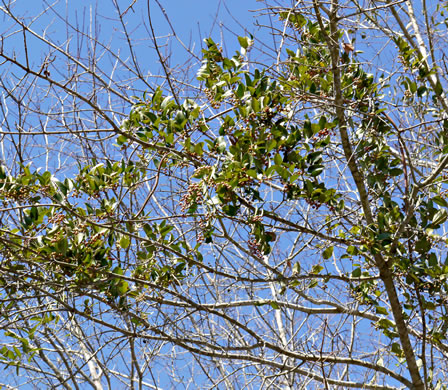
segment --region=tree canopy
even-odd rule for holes
[[[184,45],[190,61],[178,67],[172,64],[163,43],[179,37],[158,37],[150,14],[162,4],[136,0],[123,10],[114,2],[115,17],[128,46],[127,60],[91,32],[62,20],[69,32],[65,45],[34,25],[36,19],[19,16],[13,1],[0,6],[5,22],[11,27],[0,50],[2,102],[0,192],[0,325],[3,332],[0,360],[9,370],[1,385],[77,389],[250,388],[315,389],[446,389],[448,367],[447,214],[448,116],[446,45],[447,5],[442,2],[393,1],[262,1],[257,12],[271,22],[256,33],[236,34],[232,43],[205,36],[200,52]],[[138,41],[126,23],[135,7],[141,7],[161,75],[146,75],[133,50]],[[35,64],[26,51],[34,42],[48,49],[41,63]],[[72,35],[96,48],[88,51],[68,45]],[[60,16],[55,5],[45,9]]]

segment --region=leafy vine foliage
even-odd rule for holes
[[[403,36],[393,37],[402,68],[390,77],[370,73],[338,24],[337,11],[327,9],[317,1],[306,13],[292,9],[273,11],[293,36],[298,47],[283,49],[277,66],[256,66],[249,59],[255,37],[238,37],[240,48],[231,58],[210,38],[205,40],[197,79],[202,87],[196,96],[183,97],[161,87],[134,100],[131,111],[117,129],[114,147],[120,158],[106,158],[79,165],[77,174],[66,178],[22,163],[14,176],[8,166],[0,171],[0,202],[5,217],[0,230],[2,317],[20,310],[24,300],[48,299],[55,309],[16,318],[23,324],[20,332],[11,328],[5,336],[17,340],[0,348],[0,360],[24,370],[23,359],[36,359],[43,349],[35,341],[35,332],[50,323],[56,325],[64,315],[85,318],[95,324],[97,313],[107,311],[110,318],[120,318],[112,330],[134,341],[162,341],[194,355],[227,366],[218,374],[230,389],[229,376],[237,387],[243,380],[236,374],[225,374],[247,361],[254,365],[245,372],[258,378],[255,387],[270,379],[284,387],[393,389],[402,386],[415,389],[442,388],[447,370],[448,296],[445,223],[448,217],[446,178],[448,127],[444,89],[437,65],[431,68],[426,57]],[[406,126],[394,104],[412,118]],[[422,134],[415,130],[423,121],[432,125]],[[400,91],[389,99],[392,87]],[[107,327],[107,319],[94,325]],[[365,333],[372,339],[362,345]]]

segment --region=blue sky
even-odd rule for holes
[[[57,51],[57,47],[68,51],[89,68],[89,58],[98,58],[97,69],[103,72],[105,81],[112,79],[116,89],[121,89],[126,96],[141,96],[163,80],[157,77],[164,74],[155,50],[148,20],[147,4],[149,3],[154,31],[161,52],[170,67],[177,68],[184,72],[189,66],[188,81],[196,84],[195,75],[200,66],[201,50],[204,38],[211,37],[222,45],[226,54],[231,57],[239,47],[237,37],[250,33],[263,42],[270,36],[256,24],[269,25],[269,20],[260,19],[258,11],[264,4],[255,0],[195,0],[191,1],[177,0],[137,0],[134,5],[134,0],[85,0],[81,2],[69,1],[50,2],[45,0],[40,1],[16,0],[11,6],[13,13],[23,19],[26,25],[57,46],[53,48],[30,33],[26,32],[27,48],[30,67],[38,72],[46,61],[50,61],[49,69],[51,77],[64,83],[75,70],[69,68],[67,59]],[[13,19],[4,16],[0,20],[0,33],[4,38],[4,51],[24,63],[25,49],[23,42],[23,32]],[[149,81],[146,85],[135,77],[135,70],[124,31],[126,30],[132,43],[138,69]],[[20,68],[12,67],[3,80],[13,88],[24,73]],[[119,124],[131,108],[130,102],[122,102],[116,108],[115,122]],[[92,90],[88,75],[84,73],[82,83],[78,82],[76,88],[90,96]],[[84,37],[78,34],[77,30],[97,39],[101,44],[94,46]],[[38,99],[41,109],[47,104],[59,104],[46,96]],[[36,80],[35,84],[41,88],[43,96],[49,85],[45,80]],[[117,60],[128,64],[129,68],[117,67]],[[192,50],[197,55],[194,59],[185,47]],[[24,128],[34,127],[35,123],[24,124]],[[121,22],[117,6],[123,17]],[[120,53],[116,58],[110,53]],[[173,37],[174,32],[179,40]],[[33,166],[38,162],[34,159]]]
[[[171,24],[169,24],[156,1],[150,0],[153,24],[158,41],[164,53],[172,51],[171,66],[182,65],[189,56],[180,43],[169,37],[173,33],[172,28],[187,47],[192,48],[199,57],[203,39],[210,36],[216,41],[222,43],[225,51],[231,56],[239,47],[237,37],[249,33],[260,39],[259,28],[255,25],[257,13],[249,11],[261,8],[262,4],[254,0],[160,0],[160,4],[164,7]],[[87,53],[92,50],[102,51],[100,47],[93,47],[75,33],[75,28],[97,37],[98,41],[112,48],[115,53],[119,52],[124,62],[129,56],[127,43],[122,34],[123,29],[112,0],[59,1],[52,9],[48,8],[51,3],[44,1],[17,0],[13,5],[15,15],[25,18],[25,23],[35,30],[40,35],[49,39],[57,45],[65,48],[69,46],[71,53],[80,53],[80,57],[88,58]],[[128,10],[124,18],[124,23],[135,45],[135,53],[143,74],[160,74],[160,65],[154,50],[149,32],[145,26],[148,19],[146,1],[138,0],[133,8]],[[65,59],[46,44],[27,33],[27,49],[30,67],[37,72],[48,57],[55,59],[50,70],[55,80],[64,80],[68,71]],[[5,53],[14,53],[24,63],[25,50],[22,31],[11,19],[0,19],[0,34],[5,37]],[[14,66],[8,74],[6,82],[10,84],[12,88],[24,72]],[[37,157],[40,146],[34,146],[32,159],[34,168],[45,167],[45,157]],[[20,385],[20,389],[32,389],[32,385],[26,385],[26,377],[21,373],[16,379],[12,373],[11,384],[15,379]],[[103,56],[101,66],[107,75],[115,63],[107,56]],[[51,97],[38,102],[43,110],[57,102]],[[39,124],[33,118],[21,125],[27,130],[35,126],[39,131]],[[70,171],[77,167],[55,161],[49,161],[51,171],[52,165],[61,166]],[[134,0],[117,0],[123,13]],[[59,147],[56,143],[54,155],[59,154],[59,149],[70,149],[69,145],[59,141]],[[48,87],[48,81],[42,80],[35,83],[41,86],[44,95]],[[10,112],[10,121],[20,123],[19,116]],[[114,73],[114,78],[119,79],[129,77],[125,74]],[[199,67],[198,62],[190,69],[193,75]],[[158,366],[156,374],[163,377],[163,370]],[[89,94],[89,86],[80,86]],[[65,21],[67,17],[71,26],[67,28]],[[119,365],[123,362],[118,359],[113,364]],[[178,374],[188,377],[188,372]],[[49,127],[50,132],[58,129]],[[127,111],[132,108],[128,104]],[[169,46],[164,45],[170,40]]]
[[[197,54],[204,38],[211,36],[217,41],[222,41],[225,49],[233,50],[237,48],[237,42],[232,48],[232,41],[236,42],[236,37],[247,32],[258,36],[259,29],[256,25],[258,12],[252,12],[263,7],[261,2],[254,0],[195,0],[191,1],[177,0],[149,0],[151,15],[155,33],[164,49],[168,36],[173,34],[173,30],[184,44],[190,48],[194,48]],[[53,38],[57,37],[61,44],[66,43],[69,35],[73,36],[66,27],[63,18],[68,17],[72,26],[97,34],[101,42],[109,42],[114,47],[126,46],[121,33],[117,12],[112,0],[85,0],[81,2],[59,2],[48,12],[49,5],[48,1],[39,1],[17,0],[13,6],[15,14],[27,16],[28,23],[35,18],[31,26],[36,30]],[[117,0],[119,8],[124,15],[123,19],[130,35],[137,39],[133,43],[143,49],[150,36],[150,32],[142,25],[148,21],[147,2],[139,0],[133,5],[133,0]],[[185,51],[179,43],[172,40],[170,46],[175,60],[182,62]],[[37,57],[41,57],[40,46],[29,45],[28,51]],[[154,66],[157,60],[149,55],[146,64]],[[2,29],[2,36],[6,31],[5,25]],[[14,49],[21,52],[19,45]],[[44,13],[38,19],[35,16]],[[21,39],[21,33],[16,38]],[[71,44],[76,44],[72,39]]]
[[[98,41],[120,54],[119,58],[131,64],[127,42],[122,32],[126,29],[131,38],[140,70],[145,75],[149,74],[156,77],[149,80],[150,85],[154,85],[161,70],[159,59],[154,50],[151,33],[148,27],[147,0],[138,0],[132,8],[133,0],[86,0],[77,2],[66,0],[56,4],[53,9],[46,12],[33,24],[33,28],[40,34],[50,37],[59,46],[70,47],[70,52],[76,53],[77,49],[81,57],[88,58],[88,52],[98,50],[99,54],[105,47],[94,47],[75,33],[76,29],[97,37]],[[163,55],[170,55],[169,64],[172,68],[178,65],[185,70],[184,63],[190,56],[182,44],[191,49],[200,57],[200,49],[203,39],[210,36],[216,41],[222,44],[226,55],[231,56],[239,47],[237,37],[248,33],[253,34],[260,44],[271,46],[272,38],[266,29],[260,29],[256,22],[269,27],[269,19],[257,17],[258,12],[250,12],[264,7],[261,2],[254,0],[158,0],[166,13],[161,10],[156,0],[149,0],[155,34]],[[59,58],[56,48],[51,54],[47,45],[27,34],[29,55],[32,69],[39,69],[46,57],[55,58],[51,71],[54,79],[64,79],[69,71],[65,67],[64,59]],[[27,17],[27,23],[31,23],[32,19],[48,7],[48,3],[44,1],[17,0],[15,4],[15,13]],[[0,30],[2,34],[9,34],[16,30],[16,35],[5,43],[7,51],[14,50],[23,60],[24,52],[22,32],[15,25],[11,30],[6,23]],[[112,72],[115,63],[113,58],[107,55],[99,55],[101,68],[107,74],[113,74],[114,80],[121,80],[118,84],[125,85],[127,79],[131,80],[131,71]],[[122,103],[121,107],[117,105],[117,121],[131,109],[130,104]],[[128,86],[138,95],[145,89],[145,85],[133,85],[130,80]],[[113,1],[117,1],[122,14],[126,12],[121,25]],[[199,68],[198,59],[191,62],[191,77]],[[81,84],[78,90],[90,94],[91,84]],[[20,76],[20,70],[14,69],[15,73],[10,75],[12,84],[15,76]],[[40,82],[44,91],[49,82],[45,80]],[[173,29],[182,43],[173,38]],[[71,26],[67,28],[65,21],[67,17]],[[88,82],[88,75],[84,75],[84,82]],[[84,115],[80,109],[78,115]],[[314,261],[313,257],[306,261]]]

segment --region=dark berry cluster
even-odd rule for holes
[[[210,89],[206,88],[205,87],[204,92],[211,106],[216,109],[220,107],[221,105],[221,103],[217,101],[216,102],[215,95]]]
[[[61,213],[58,213],[49,218],[49,223],[53,223],[54,224],[59,225],[64,221],[65,217],[65,215]]]
[[[183,213],[184,212],[189,209],[192,205],[197,204],[201,204],[203,201],[203,195],[201,187],[201,183],[191,183],[188,188],[187,192],[182,196],[180,201],[181,205],[181,209]]]
[[[248,245],[250,253],[255,257],[260,258],[264,257],[263,256],[261,249],[261,247],[257,240],[253,238],[252,238],[248,240]]]
[[[29,199],[31,191],[30,187],[26,186],[22,186],[20,187],[14,187],[8,190],[0,190],[0,196],[5,198],[6,201],[10,200],[15,201],[24,201],[28,199]]]
[[[307,203],[311,206],[311,208],[316,210],[320,208],[322,204],[320,202],[310,199],[305,199]]]
[[[335,131],[331,129],[323,128],[325,129],[321,129],[318,133],[313,136],[312,141],[318,141],[330,135],[330,136],[334,136],[335,135]]]

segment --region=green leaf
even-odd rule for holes
[[[377,314],[388,315],[388,312],[386,308],[379,306],[377,306],[375,307],[376,311]]]
[[[255,170],[251,169],[250,169],[246,171],[246,174],[251,177],[255,179],[258,179],[257,172]]]
[[[359,268],[355,268],[352,272],[352,277],[353,277],[357,278],[361,276],[362,272],[361,273],[361,268],[357,267]]]
[[[196,144],[194,148],[194,151],[197,155],[202,156],[203,154],[203,147],[204,143],[203,142],[199,142],[201,143]]]
[[[119,244],[122,249],[127,249],[129,247],[130,243],[130,238],[128,236],[124,235],[120,238]]]
[[[310,176],[315,177],[321,174],[324,168],[324,166],[319,164],[315,165],[313,165],[308,168],[308,173]]]
[[[283,161],[283,159],[281,155],[277,153],[274,157],[274,163],[277,165],[282,165]]]
[[[242,48],[247,49],[251,44],[251,39],[248,37],[242,37],[238,36],[238,40]]]
[[[39,218],[39,214],[38,210],[36,206],[33,206],[30,211],[30,216],[33,221],[37,221]]]
[[[56,181],[56,183],[60,190],[63,194],[65,197],[67,194],[68,189],[65,184],[59,181]]]
[[[397,355],[399,357],[403,357],[404,355],[403,351],[399,343],[393,342],[395,343],[392,343],[391,351]]]
[[[277,145],[277,141],[275,139],[272,139],[267,143],[266,148],[266,152],[269,152],[274,149]]]
[[[120,267],[119,266],[115,267],[112,271],[112,273],[119,275],[123,275],[124,273],[123,269]]]
[[[300,274],[301,270],[301,266],[299,262],[296,262],[293,267],[292,272],[293,270],[293,274]]]
[[[117,139],[117,144],[120,146],[127,142],[128,138],[126,136],[122,135],[120,135]]]
[[[128,290],[129,286],[128,282],[123,280],[119,280],[121,281],[117,284],[116,289],[119,296],[121,296],[125,295]]]
[[[321,130],[325,128],[326,126],[327,121],[325,116],[321,116],[320,120],[319,121],[319,127]]]
[[[323,253],[323,257],[324,259],[328,259],[332,256],[334,249],[335,248],[331,246],[331,247],[326,248]]]
[[[347,249],[347,253],[352,256],[354,256],[358,254],[359,252],[358,248],[357,248],[354,246],[348,246]]]
[[[161,106],[162,110],[166,109],[169,105],[171,102],[172,104],[172,97],[170,96],[166,96],[168,97],[165,97],[161,104]]]
[[[388,232],[383,232],[385,233],[380,233],[377,237],[378,240],[381,241],[387,241],[391,239],[391,234]]]
[[[403,172],[402,169],[398,168],[393,168],[389,170],[389,175],[393,177],[398,176],[399,176],[404,173]]]
[[[163,237],[165,236],[174,229],[174,226],[170,225],[161,225],[159,228],[160,235]],[[164,222],[166,222],[165,220]]]
[[[434,216],[432,220],[432,224],[435,225],[439,225],[443,223],[447,220],[448,216],[447,210],[445,209],[440,209]]]
[[[422,97],[427,91],[427,87],[425,86],[421,86],[417,89],[417,93],[418,97]]]
[[[237,88],[235,92],[235,94],[240,100],[244,95],[245,91],[245,87],[244,84],[240,83]]]
[[[433,203],[434,202],[438,205],[443,207],[447,207],[448,209],[448,204],[446,200],[443,198],[439,196],[436,196],[432,198]]]
[[[222,207],[223,212],[229,216],[236,216],[238,212],[239,208],[239,207],[229,204],[230,205],[226,205]]]
[[[68,242],[66,238],[63,238],[57,242],[56,247],[57,252],[63,255],[66,255],[68,248]]]
[[[441,96],[443,92],[443,87],[440,82],[441,81],[437,81],[436,86],[435,84],[434,92],[437,94],[435,95]]]

